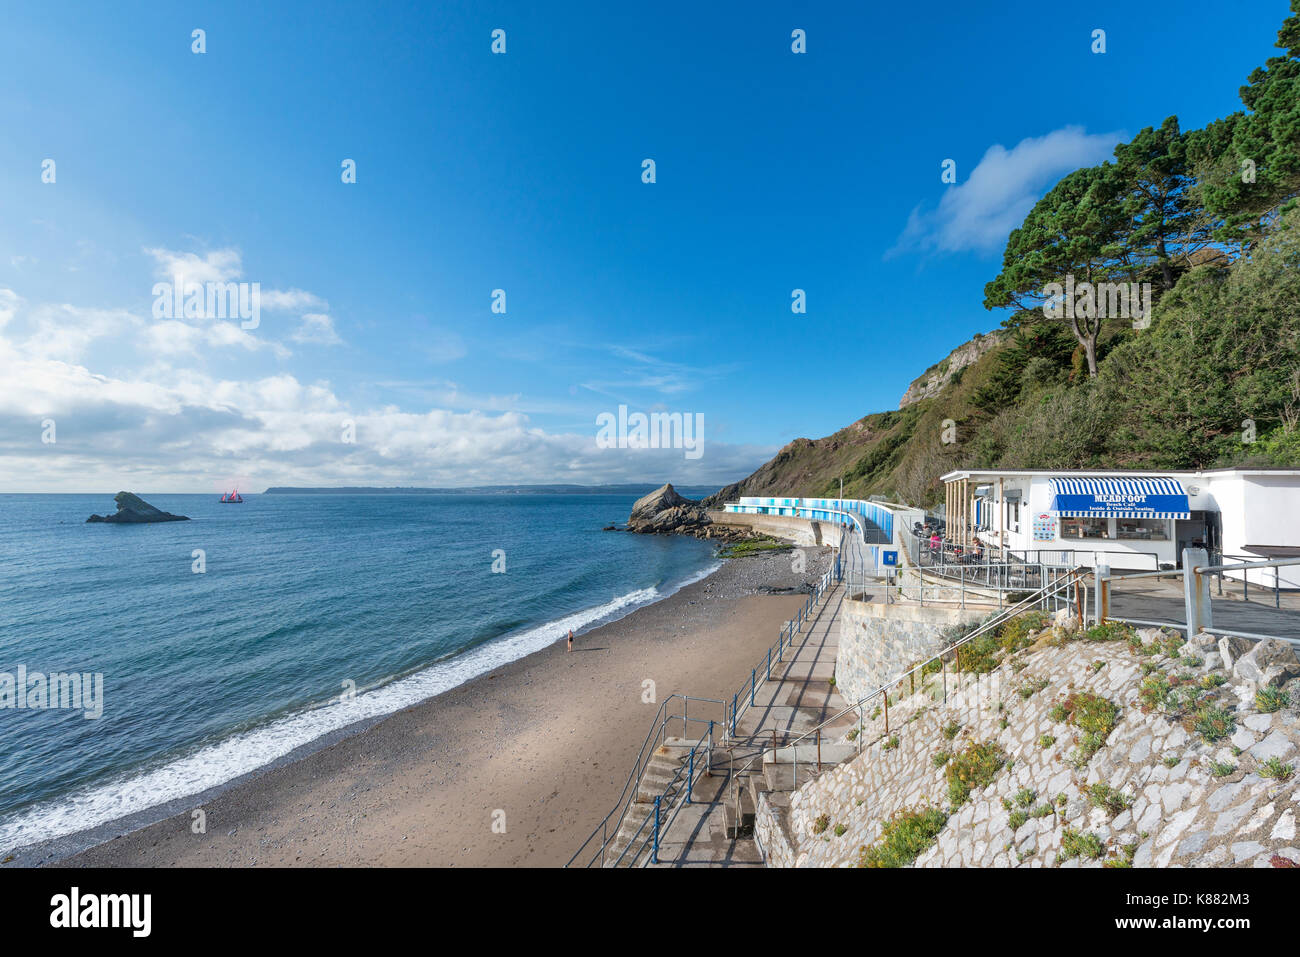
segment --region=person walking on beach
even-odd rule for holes
[[[567,651],[572,653],[573,647],[573,640],[574,636],[572,630],[569,630],[567,637]]]

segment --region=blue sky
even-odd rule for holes
[[[1049,5],[675,4],[398,3],[32,4],[10,10],[0,41],[0,363],[0,491],[206,491],[230,484],[462,484],[571,481],[725,482],[741,478],[794,436],[823,436],[870,412],[893,408],[910,380],[970,336],[1001,321],[981,308],[983,284],[996,273],[1005,235],[1065,172],[1106,159],[1116,140],[1175,113],[1189,129],[1239,108],[1236,89],[1270,55],[1286,0],[1254,0],[1227,8],[1211,3]],[[259,282],[265,298],[259,327],[153,317],[154,282],[177,278]],[[706,452],[596,448],[596,416],[619,408],[703,414]],[[807,54],[791,53],[793,29],[807,31]],[[956,160],[957,184],[941,183],[941,162]],[[506,55],[490,52],[494,28],[506,30]],[[1092,30],[1106,30],[1106,54],[1090,52]],[[357,183],[341,183],[342,160],[356,160]],[[807,314],[790,311],[794,288],[806,290]],[[644,158],[656,161],[656,183],[640,181]],[[506,314],[490,311],[496,288],[506,290]],[[191,52],[193,29],[205,30],[206,53]],[[56,161],[56,182],[41,182],[43,160]],[[342,422],[354,423],[355,442],[340,441]]]

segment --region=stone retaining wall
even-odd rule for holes
[[[1276,867],[1300,864],[1297,818],[1300,813],[1300,666],[1285,648],[1269,651],[1281,664],[1233,663],[1209,634],[1179,648],[1179,637],[1143,629],[1141,643],[1061,640],[1069,630],[1046,632],[1033,648],[1014,655],[990,674],[976,676],[931,675],[925,688],[891,706],[887,733],[883,714],[874,714],[861,735],[862,753],[791,793],[786,832],[792,848],[771,862],[794,860],[794,866],[853,866],[861,850],[882,838],[882,824],[898,812],[937,808],[950,815],[931,846],[917,857],[916,866],[1233,866]],[[998,747],[1007,760],[987,787],[977,788],[954,809],[945,772],[947,758],[977,742]],[[1119,708],[1114,728],[1091,757],[1080,753],[1081,729],[1069,718],[1067,705],[1083,692],[1104,698]],[[1255,692],[1262,687],[1278,687],[1290,701],[1274,712],[1262,711]],[[1201,709],[1208,702],[1231,719],[1207,739]],[[1152,697],[1152,687],[1174,688],[1169,698]]]
[[[907,604],[884,604],[845,599],[841,612],[840,634],[836,666],[836,686],[847,701],[856,701],[873,691],[886,681],[899,675],[941,650],[946,644],[940,633],[953,624],[980,621],[996,609],[984,608],[963,610],[940,606],[923,606]]]
[[[781,516],[745,513],[732,513],[711,509],[707,514],[714,524],[746,528],[800,545],[827,545],[838,546],[841,533],[840,526],[834,522],[813,520],[792,516]]]
[[[785,828],[778,818],[781,814],[772,804],[766,792],[759,792],[754,823],[754,836],[764,856],[764,861],[767,867],[791,867],[795,865],[795,852],[788,839]]]

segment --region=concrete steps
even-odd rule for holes
[[[742,715],[741,728],[748,743],[736,782],[727,782],[722,812],[726,837],[739,843],[750,837],[760,799],[771,811],[781,828],[788,821],[790,796],[797,782],[800,786],[858,754],[858,745],[839,741],[856,723],[855,715],[846,715],[822,730],[820,753],[816,740],[772,748],[770,734],[779,742],[797,738],[827,720],[847,704],[829,680],[834,674],[839,623],[838,611],[843,589],[832,591],[801,645],[791,649],[778,669],[774,663],[772,681],[758,690],[764,702]],[[763,759],[751,764],[750,759],[761,750]]]
[[[623,818],[618,831],[606,851],[606,866],[632,867],[641,865],[652,853],[654,798],[661,797],[661,825],[668,816],[679,795],[683,796],[686,786],[688,754],[698,745],[698,740],[669,737],[651,756],[642,773],[634,798]],[[696,751],[696,761],[705,760],[705,751]],[[636,848],[617,861],[631,845]],[[715,766],[718,759],[716,748],[714,758]],[[702,768],[696,766],[696,775]]]
[[[605,866],[638,866],[649,863],[653,841],[654,797],[660,796],[661,834],[660,865],[669,867],[761,865],[762,859],[752,833],[760,798],[782,822],[788,820],[789,796],[795,782],[795,758],[800,786],[818,774],[817,743],[771,749],[773,735],[778,743],[805,733],[841,709],[845,703],[829,680],[834,674],[843,586],[836,586],[809,620],[802,640],[772,663],[770,680],[763,680],[753,692],[753,702],[739,718],[735,740],[716,739],[712,754],[712,776],[697,780],[691,804],[684,804],[687,771],[683,766],[696,741],[671,737],[649,758],[617,833],[606,849]],[[858,747],[836,743],[856,721],[850,715],[822,732],[820,769],[824,772],[857,753]],[[757,677],[767,679],[766,663]],[[664,827],[675,812],[671,828]]]

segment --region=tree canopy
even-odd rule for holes
[[[1174,289],[1180,277],[1201,262],[1217,259],[1225,264],[1263,240],[1300,196],[1300,0],[1291,0],[1291,13],[1280,30],[1276,45],[1285,52],[1251,73],[1240,94],[1245,110],[1185,134],[1176,116],[1168,116],[1159,127],[1148,127],[1114,149],[1114,160],[1077,170],[1062,178],[1033,208],[1007,241],[1000,273],[985,286],[985,308],[1014,307],[1019,311],[1003,324],[1022,327],[1030,310],[1042,309],[1044,321],[1064,321],[1079,345],[1091,377],[1098,376],[1097,348],[1106,321],[1118,318],[1116,305],[1121,303],[1123,317],[1146,327],[1151,307]],[[1102,292],[1095,287],[1101,284],[1139,284],[1114,286]]]

